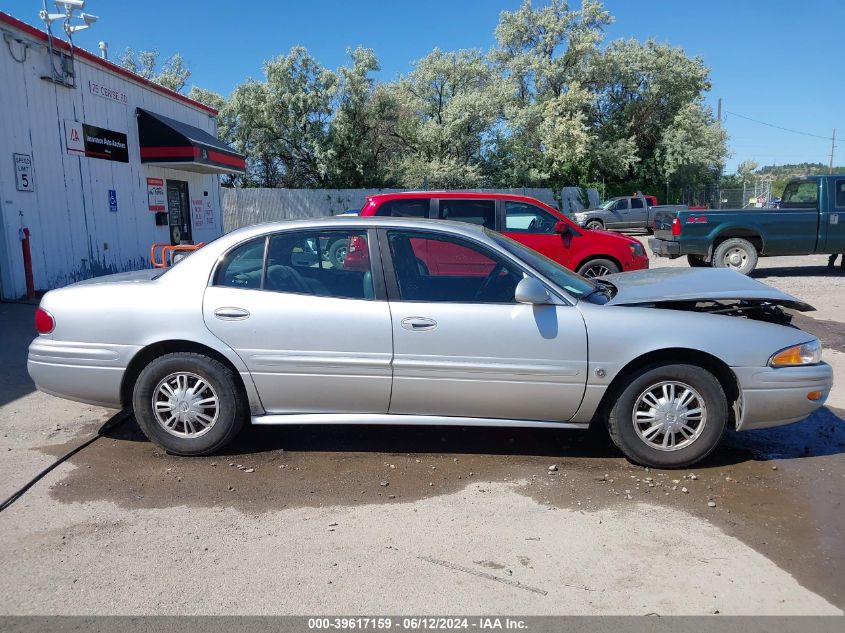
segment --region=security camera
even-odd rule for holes
[[[80,16],[84,21],[86,24],[90,25],[97,21],[98,20],[98,16],[82,12]]]
[[[85,6],[85,0],[55,0],[55,4],[57,8],[61,9],[65,9],[66,13],[73,9],[77,9],[82,10]]]

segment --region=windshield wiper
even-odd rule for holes
[[[582,297],[582,300],[587,300],[588,298],[597,294],[601,294],[610,299],[616,294],[617,290],[616,286],[609,281],[597,279],[592,279],[591,281],[598,286]]]

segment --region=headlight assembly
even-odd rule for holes
[[[770,359],[768,364],[772,367],[784,367],[819,364],[821,357],[821,346],[819,340],[815,340],[799,345],[792,346],[775,353]]]

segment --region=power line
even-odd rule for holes
[[[827,140],[833,140],[832,137],[813,134],[784,127],[762,121],[736,113],[729,111],[725,111],[727,114],[751,121],[763,125],[784,131],[806,136]]]

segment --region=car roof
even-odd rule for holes
[[[518,194],[496,192],[474,191],[412,191],[375,194],[367,197],[367,200],[381,202],[394,199],[421,198],[428,199],[438,198],[443,199],[475,199],[508,200],[535,203],[546,204],[536,198]]]
[[[326,217],[279,221],[251,225],[234,230],[220,239],[226,239],[230,237],[238,241],[252,237],[275,232],[308,229],[369,228],[374,227],[430,230],[434,229],[442,231],[476,238],[484,236],[483,226],[458,221],[415,218],[339,215]]]

